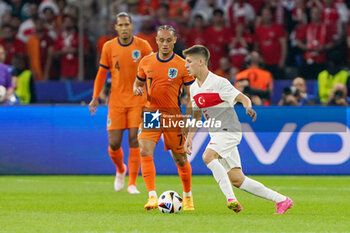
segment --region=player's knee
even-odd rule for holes
[[[121,147],[121,143],[117,141],[113,140],[110,140],[109,143],[110,148],[113,150],[117,150]]]
[[[151,149],[150,151],[147,147],[141,146],[140,147],[140,153],[142,157],[148,156],[152,156],[153,155],[151,151]]]
[[[179,166],[181,167],[185,166],[187,161],[186,158],[182,157],[177,157],[175,158],[174,159],[175,163]]]
[[[243,178],[241,177],[230,177],[230,182],[231,180],[232,185],[238,188],[241,186],[244,180],[244,176]]]
[[[204,153],[202,156],[203,161],[207,166],[214,158],[209,155],[210,154]]]
[[[132,149],[133,148],[139,147],[139,144],[137,138],[129,138],[129,145]]]

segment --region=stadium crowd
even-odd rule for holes
[[[174,51],[180,55],[184,49],[196,44],[206,45],[211,53],[210,68],[213,72],[226,78],[241,91],[250,96],[255,105],[270,105],[270,100],[274,85],[274,80],[293,80],[291,87],[285,87],[279,105],[333,105],[346,106],[350,103],[348,90],[350,86],[349,72],[350,56],[350,37],[349,14],[350,1],[340,0],[154,0],[106,0],[102,1],[92,0],[0,0],[0,85],[8,89],[8,93],[15,92],[23,104],[35,102],[34,82],[57,80],[78,80],[79,70],[79,51],[83,53],[84,63],[84,79],[91,80],[95,76],[103,44],[108,40],[116,36],[114,26],[116,13],[126,11],[131,15],[134,26],[133,33],[149,42],[155,52],[157,48],[155,40],[157,26],[166,24],[173,26],[179,35]],[[306,80],[315,80],[317,90],[313,93],[307,93]],[[12,74],[12,82],[8,81],[6,69]],[[79,20],[79,11],[84,15]],[[80,31],[78,25],[83,25]],[[79,31],[84,35],[79,37]]]

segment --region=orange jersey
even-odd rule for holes
[[[254,68],[249,68],[240,72],[236,75],[236,81],[243,79],[248,79],[251,87],[254,88],[263,89],[261,90],[273,89],[273,79],[271,73],[265,70],[258,68],[252,67]]]
[[[185,66],[186,61],[179,56],[174,53],[168,60],[161,60],[157,52],[142,59],[139,65],[137,77],[140,81],[146,81],[147,99],[146,107],[151,108],[172,108],[179,109],[180,103],[180,98],[182,91],[183,85],[189,85],[194,82],[194,78],[189,76]]]
[[[100,66],[107,69],[111,72],[111,92],[109,105],[116,107],[125,107],[140,106],[144,105],[146,100],[145,97],[134,96],[133,89],[133,84],[136,78],[138,65],[143,57],[152,53],[152,49],[148,42],[135,36],[134,36],[131,42],[127,45],[122,45],[119,41],[118,37],[108,41],[103,46],[100,61]],[[94,97],[98,96],[101,90],[94,89]]]

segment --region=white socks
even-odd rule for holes
[[[183,197],[191,197],[192,196],[192,192],[191,191],[187,193],[185,192],[183,192]]]
[[[224,168],[217,159],[215,159],[211,161],[207,166],[212,172],[215,179],[224,195],[226,196],[227,200],[230,199],[236,199],[235,195],[234,195],[231,183],[228,177],[227,173]]]
[[[240,187],[240,189],[241,189],[257,196],[273,201],[277,203],[285,200],[287,198],[286,197],[266,187],[262,184],[261,183],[247,177],[245,177],[245,179]]]
[[[156,191],[150,191],[149,194],[149,199],[152,195],[153,196],[157,198],[157,194]]]

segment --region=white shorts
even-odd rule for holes
[[[240,157],[237,146],[241,140],[241,136],[238,135],[234,133],[230,133],[224,132],[226,133],[217,133],[213,134],[207,148],[214,150],[220,156],[218,160],[223,166],[227,172],[234,168],[238,167],[241,168],[241,162]]]

